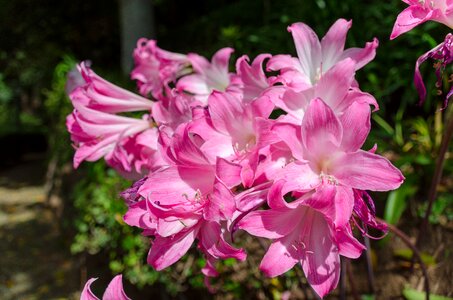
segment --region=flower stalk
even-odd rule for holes
[[[421,224],[420,227],[416,243],[416,247],[420,247],[423,241],[424,236],[427,230],[429,218],[432,212],[432,208],[437,196],[437,192],[442,176],[444,164],[449,145],[453,135],[453,109],[449,109],[450,113],[447,117],[447,125],[443,135],[442,140],[437,158],[434,172],[429,191],[428,198],[428,206]]]

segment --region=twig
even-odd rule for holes
[[[428,196],[428,206],[425,215],[421,224],[417,238],[416,245],[418,247],[420,247],[427,228],[429,217],[432,211],[432,206],[436,199],[437,195],[437,189],[441,179],[445,160],[446,152],[448,151],[448,147],[453,135],[453,110],[450,108],[451,113],[448,122],[447,127],[442,138],[441,147],[440,145],[439,153],[437,157],[436,164]]]
[[[346,271],[345,258],[341,257],[340,264],[340,284],[339,288],[340,292],[339,299],[342,300],[346,300]]]
[[[371,254],[371,249],[370,240],[368,236],[367,237],[368,230],[366,225],[364,223],[364,229],[366,234],[364,236],[364,241],[366,248],[365,254],[366,254],[367,273],[368,279],[368,289],[370,294],[374,294],[375,292],[375,281],[373,269]]]
[[[351,262],[350,260],[346,260],[346,270],[349,284],[351,289],[351,293],[354,300],[359,300],[361,299],[358,293],[357,292],[355,284],[353,275]]]
[[[420,267],[425,278],[425,286],[426,300],[430,300],[430,295],[429,280],[426,267],[421,257],[421,255],[419,251],[415,245],[411,242],[409,237],[395,226],[389,223],[386,223],[390,231],[392,232],[402,240],[413,252],[414,257],[419,261]],[[381,219],[376,217],[376,219],[380,222],[385,222],[385,221]]]

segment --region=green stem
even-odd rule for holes
[[[371,254],[371,247],[370,240],[367,235],[364,235],[364,241],[366,248],[365,254],[366,254],[367,275],[368,277],[368,290],[369,294],[373,294],[374,296],[375,290],[375,282],[373,268]],[[362,223],[364,227],[366,233],[368,233],[368,230],[366,225]]]
[[[453,133],[453,114],[452,112],[449,117],[448,123],[445,131],[443,136],[438,155],[435,168],[434,173],[428,195],[428,206],[421,224],[419,232],[417,237],[416,246],[420,247],[428,225],[429,217],[432,211],[432,206],[436,199],[438,186],[442,177],[443,168],[445,160],[446,153],[448,149]],[[453,112],[453,108],[449,111]]]

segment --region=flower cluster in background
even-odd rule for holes
[[[379,42],[375,39],[361,48],[345,48],[346,35],[352,23],[339,18],[321,40],[309,26],[297,22],[288,28],[294,39],[297,56],[261,54],[252,60],[243,55],[236,61],[234,73],[229,71],[231,48],[219,49],[210,60],[195,53],[183,54],[169,52],[159,48],[154,40],[140,39],[134,52],[135,66],[131,75],[138,85],[141,96],[122,89],[96,75],[86,62],[79,65],[82,81],[76,78],[70,96],[75,110],[66,120],[75,149],[74,166],[78,167],[82,161],[94,161],[104,158],[108,165],[127,178],[136,180],[132,187],[121,194],[129,208],[123,219],[128,225],[143,228],[143,235],[150,237],[151,245],[147,260],[155,269],[161,270],[177,262],[195,242],[208,261],[202,271],[207,278],[217,276],[216,261],[231,258],[246,260],[246,251],[234,245],[235,235],[240,229],[255,236],[272,240],[259,268],[265,275],[273,277],[284,273],[300,263],[308,281],[318,295],[322,297],[337,287],[340,273],[340,256],[357,259],[365,248],[352,234],[352,224],[360,229],[369,226],[385,231],[385,225],[376,221],[373,202],[366,191],[386,191],[398,188],[404,180],[403,174],[385,158],[375,153],[376,146],[369,150],[361,149],[369,133],[371,113],[379,108],[373,96],[361,90],[354,73],[374,58]]]
[[[449,0],[402,0],[410,6],[399,14],[393,28],[390,38],[393,39],[404,33],[425,22],[431,20],[441,23],[453,29],[453,1]],[[436,85],[439,95],[443,95],[442,88],[444,80],[444,75],[446,67],[453,62],[453,38],[451,32],[446,36],[444,41],[418,58],[415,71],[414,80],[415,85],[420,97],[420,105],[425,101],[427,92],[419,68],[421,64],[431,57],[435,62],[434,66],[437,79]],[[444,97],[444,108],[448,105],[448,100],[453,94],[453,87],[452,85]],[[453,81],[453,78],[448,78],[448,82]]]

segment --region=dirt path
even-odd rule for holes
[[[44,180],[45,168],[42,160],[35,160],[4,170],[0,170],[0,293],[0,298],[5,300],[14,299],[78,299],[79,279],[78,269],[74,264],[74,259],[70,254],[65,240],[58,231],[58,227],[53,213],[45,204]]]

